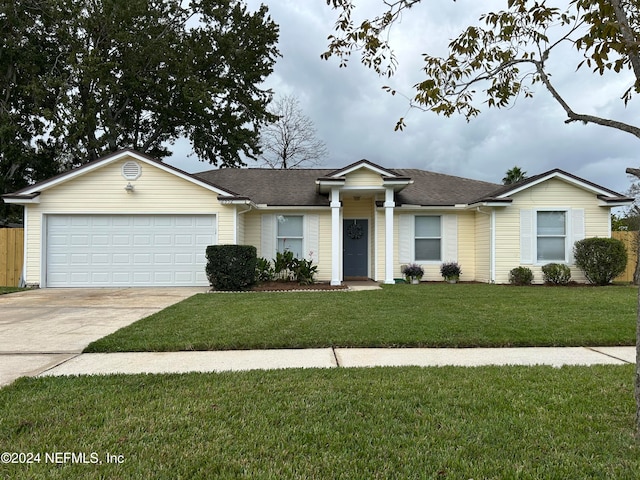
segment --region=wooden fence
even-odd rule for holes
[[[612,237],[623,241],[627,249],[628,257],[627,266],[625,272],[615,279],[613,281],[624,282],[633,282],[634,272],[636,267],[638,250],[637,242],[638,236],[638,232],[632,231],[612,231]]]
[[[21,228],[0,228],[0,286],[19,286],[23,266],[24,250],[24,230]]]

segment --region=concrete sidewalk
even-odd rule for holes
[[[448,348],[364,349],[354,348],[346,349],[340,348],[225,351],[187,352],[168,352],[88,354],[80,354],[43,372],[39,376],[111,374],[210,372],[302,368],[374,367],[379,366],[433,366],[532,365],[547,365],[558,367],[565,365],[622,365],[635,363],[635,347],[531,347],[527,348],[479,348],[457,349]]]

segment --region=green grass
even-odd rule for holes
[[[26,290],[25,288],[14,287],[4,286],[0,286],[0,295],[13,293]]]
[[[25,479],[116,478],[120,479],[239,478],[287,479],[292,478],[368,479],[372,478],[531,479],[569,478],[640,479],[640,445],[633,440],[633,366],[600,366],[596,367],[562,367],[395,368],[261,371],[215,374],[157,375],[23,379],[0,390],[0,435],[3,451],[41,453],[41,462],[28,465],[0,464],[0,478]],[[123,464],[45,464],[45,452],[95,453],[103,463],[106,454],[122,455]]]
[[[549,287],[519,287],[477,284],[430,284],[417,286],[405,285],[386,286],[380,291],[303,293],[199,294],[89,345],[86,352],[210,350],[272,348],[347,347],[476,347],[634,345],[637,288],[628,286],[555,288]]]

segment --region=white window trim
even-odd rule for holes
[[[277,253],[280,239],[302,240],[302,249],[301,256],[306,257],[305,253],[307,250],[305,234],[306,228],[306,216],[302,214],[277,214],[275,217],[276,222],[275,231],[275,248]],[[279,225],[278,217],[301,217],[302,221],[302,236],[282,236],[278,235]]]
[[[435,215],[428,215],[416,214],[413,218],[413,230],[411,246],[412,250],[411,255],[413,262],[421,264],[429,265],[440,264],[443,262],[444,251],[444,242],[443,229],[444,231],[443,215],[433,214]],[[415,247],[415,242],[420,239],[431,239],[429,240],[438,239],[440,242],[440,250],[439,259],[435,260],[425,260],[416,258]],[[438,217],[440,220],[440,237],[417,237],[415,233],[415,225],[417,217]]]
[[[302,245],[302,252],[303,258],[311,261],[315,264],[319,264],[319,232],[320,222],[319,215],[312,213],[295,213],[283,212],[275,214],[263,214],[261,220],[261,230],[260,253],[261,256],[270,260],[276,258],[278,246],[278,216],[302,216],[303,220]],[[299,237],[287,237],[290,238],[301,238]]]
[[[572,247],[572,234],[573,230],[571,222],[572,221],[571,208],[567,207],[559,207],[555,208],[551,207],[547,207],[543,208],[538,208],[533,210],[533,257],[534,265],[541,266],[551,263],[569,264],[571,256],[569,251]],[[564,255],[564,259],[544,260],[538,260],[538,238],[540,237],[538,234],[538,212],[562,212],[565,214]],[[546,238],[557,238],[560,236],[542,236]]]

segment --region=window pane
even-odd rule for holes
[[[540,261],[565,261],[565,241],[564,237],[543,237],[537,239],[537,259]]]
[[[440,239],[415,239],[415,261],[440,261],[441,244]]]
[[[278,224],[278,230],[277,237],[303,237],[303,216],[286,216],[280,215],[277,216]]]
[[[550,211],[548,212],[538,212],[537,217],[537,231],[538,235],[565,235],[565,216],[566,212],[558,211]]]
[[[439,238],[441,235],[441,224],[439,216],[415,216],[415,237],[420,238],[429,237],[434,238]]]
[[[277,252],[283,253],[286,251],[291,251],[294,255],[294,257],[299,259],[304,258],[302,251],[302,239],[279,238],[278,241]]]

